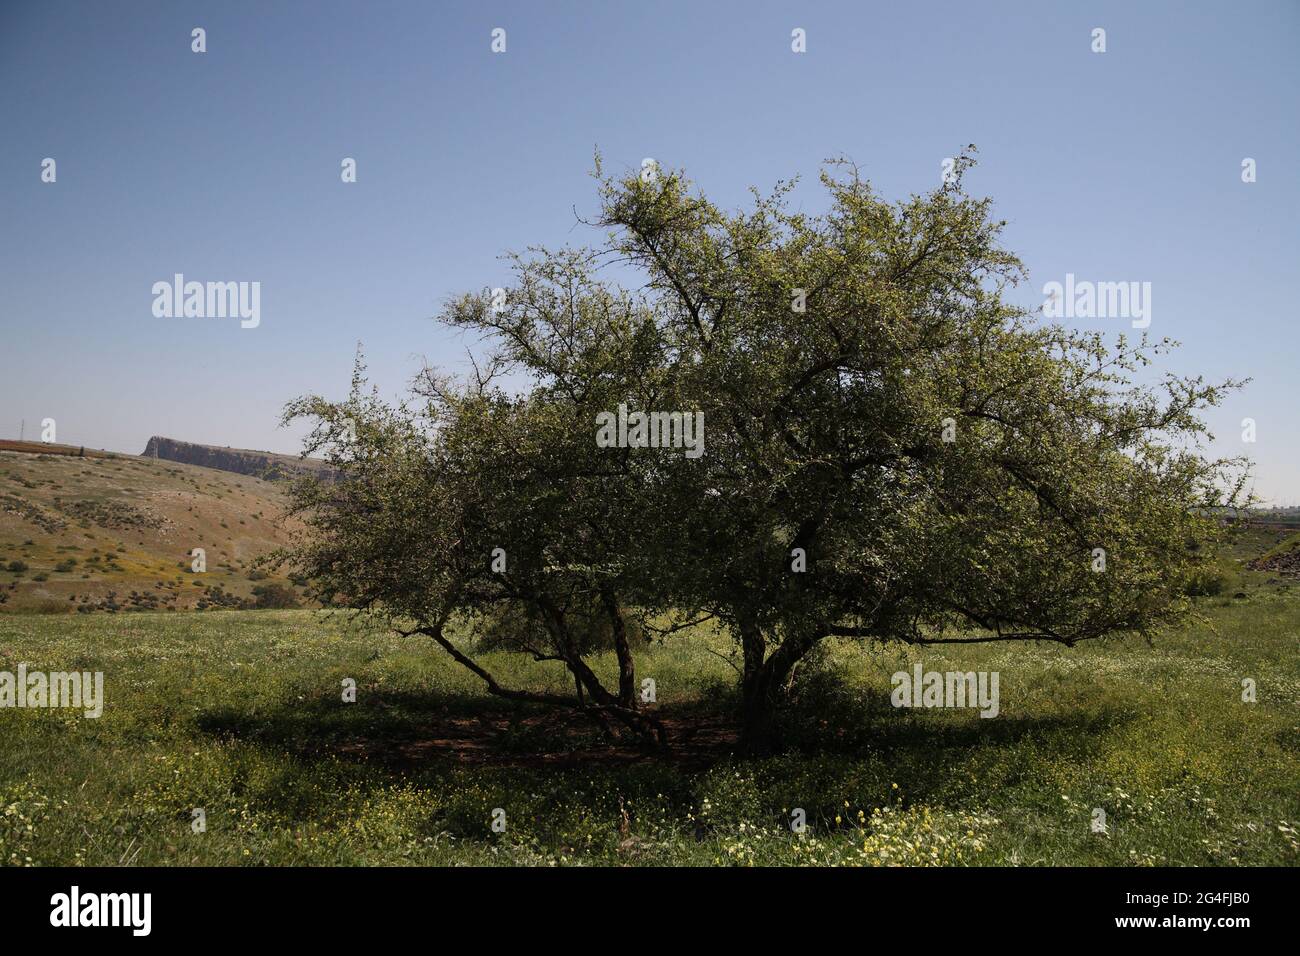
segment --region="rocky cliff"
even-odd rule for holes
[[[306,474],[329,479],[331,471],[326,463],[313,459],[304,459],[293,456],[260,451],[196,444],[154,435],[148,442],[142,456],[172,461],[272,480],[283,480]]]

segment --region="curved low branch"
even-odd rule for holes
[[[485,668],[458,648],[443,632],[444,619],[431,626],[425,625],[406,631],[397,631],[404,637],[420,634],[431,638],[455,660],[483,680],[489,693],[507,699],[571,708],[598,717],[604,713],[612,714],[635,732],[642,733],[647,726],[653,731],[660,746],[666,746],[667,736],[663,723],[656,716],[616,702],[606,693],[607,700],[588,702],[562,695],[505,687]],[[575,679],[579,690],[584,685],[581,676],[575,673]]]
[[[438,623],[432,627],[424,626],[408,631],[399,631],[404,636],[410,636],[418,633],[430,637],[458,662],[478,676],[484,681],[490,693],[508,699],[518,700],[572,707],[583,709],[580,702],[566,696],[508,688],[500,684],[492,674],[471,658],[459,650],[443,633],[442,623]]]
[[[989,643],[1005,641],[1044,641],[1056,643],[1071,647],[1079,640],[1087,637],[1073,638],[1045,631],[1009,632],[983,636],[970,636],[931,639],[898,635],[887,635],[871,628],[840,625],[831,625],[827,630],[829,636],[886,639],[894,639],[910,645],[927,646],[941,644],[966,644]]]

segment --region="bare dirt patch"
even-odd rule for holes
[[[666,750],[643,748],[632,742],[607,740],[595,732],[591,722],[572,714],[548,714],[522,718],[505,713],[450,717],[432,723],[426,735],[401,739],[358,738],[334,748],[341,755],[404,768],[445,760],[470,766],[557,768],[625,765],[643,762],[662,762],[689,767],[707,767],[737,751],[738,726],[719,717],[661,717],[670,741]]]

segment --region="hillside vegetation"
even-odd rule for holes
[[[77,611],[176,610],[225,606],[256,599],[252,589],[280,582],[253,568],[254,559],[284,542],[282,486],[257,478],[159,460],[120,455],[81,457],[62,448],[61,453],[32,454],[0,450],[0,612],[64,613]],[[205,550],[206,572],[193,573],[192,549]]]

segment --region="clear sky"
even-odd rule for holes
[[[297,452],[299,434],[277,427],[283,402],[311,390],[342,397],[359,339],[380,390],[395,398],[423,359],[456,369],[468,343],[429,320],[448,295],[503,283],[499,254],[524,245],[595,241],[573,215],[593,210],[592,149],[612,168],[636,168],[646,156],[684,169],[719,204],[738,206],[752,186],[802,174],[797,201],[811,211],[824,204],[815,176],[824,157],[849,155],[888,198],[932,188],[944,158],[975,142],[982,162],[968,181],[1010,224],[1004,238],[1031,271],[1018,295],[1035,306],[1049,280],[1152,282],[1150,334],[1184,341],[1168,367],[1182,373],[1255,379],[1213,416],[1218,451],[1255,457],[1258,493],[1283,504],[1300,502],[1300,362],[1295,281],[1300,250],[1300,2],[1064,3],[686,3],[79,2],[0,2],[0,438],[54,417],[60,441],[138,453],[152,434],[223,445]],[[178,272],[193,280],[261,282],[261,325],[243,330],[236,319],[155,318],[152,285]],[[1073,325],[1122,330],[1127,320],[1091,319]],[[357,183],[340,181],[343,158],[357,159]],[[207,53],[191,52],[192,28],[206,29]],[[491,52],[491,30],[506,29],[506,53]],[[807,53],[791,52],[792,29],[806,30]],[[1256,419],[1257,442],[1241,442],[1244,417]],[[1245,157],[1257,161],[1257,182],[1241,182]],[[57,182],[41,182],[44,158],[56,160]],[[1092,52],[1095,27],[1106,29],[1106,53]]]

